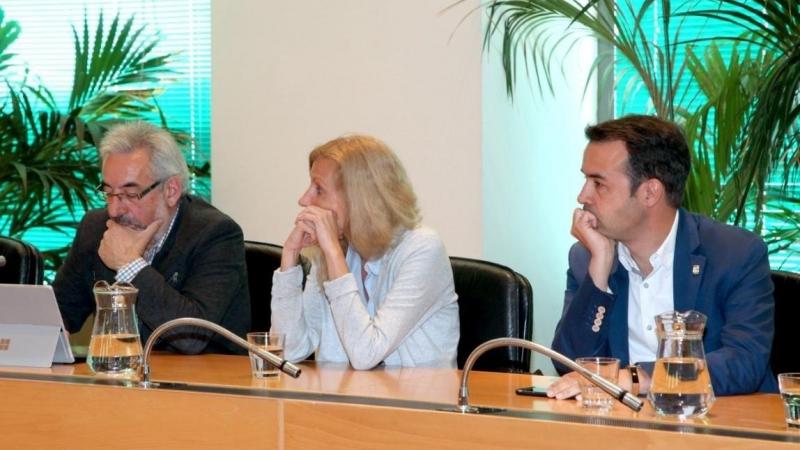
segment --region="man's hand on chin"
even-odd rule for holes
[[[138,258],[140,258],[162,224],[162,221],[157,219],[149,225],[144,230],[138,230],[125,226],[119,224],[112,220],[106,221],[107,229],[103,235],[98,252],[99,256],[105,265],[111,269],[117,271],[122,267]]]
[[[608,280],[613,264],[615,253],[615,241],[600,233],[597,229],[598,224],[596,216],[588,211],[579,208],[574,211],[571,233],[575,237],[587,248],[591,254],[591,259],[589,265],[589,274],[596,287],[604,292],[608,289]]]

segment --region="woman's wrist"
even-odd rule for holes
[[[337,245],[335,248],[329,249],[322,249],[325,258],[329,279],[332,280],[336,279],[350,272],[349,267],[348,267],[341,248]]]
[[[283,272],[288,270],[293,267],[299,264],[300,249],[292,249],[284,245],[281,256],[281,263],[280,270]]]

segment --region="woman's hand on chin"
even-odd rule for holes
[[[339,243],[340,232],[335,212],[315,206],[307,206],[297,215],[297,221],[308,224],[313,231],[314,243],[320,246],[321,250],[326,254],[333,253],[337,251],[341,252],[341,247]]]
[[[302,220],[296,219],[294,227],[285,241],[282,252],[281,263],[281,271],[285,271],[298,264],[300,252],[303,248],[317,244],[316,235],[313,227],[308,223]]]
[[[313,228],[316,241],[324,255],[327,267],[329,279],[336,279],[348,273],[349,271],[340,242],[341,231],[337,221],[336,212],[315,206],[308,206],[302,210],[298,216],[298,220],[307,224]]]

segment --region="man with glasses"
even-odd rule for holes
[[[234,221],[201,199],[187,194],[189,171],[179,147],[168,132],[144,122],[117,125],[107,133],[99,146],[103,180],[98,190],[108,203],[106,208],[88,212],[82,220],[67,258],[58,272],[53,288],[68,331],[77,332],[95,308],[92,289],[95,281],[129,282],[138,289],[136,309],[141,337],[144,342],[156,327],[172,319],[183,317],[197,317],[217,323],[243,337],[250,325],[250,308],[242,231]],[[190,354],[205,352],[239,352],[237,347],[199,328],[183,328],[162,337],[167,349]]]

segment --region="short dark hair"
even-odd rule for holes
[[[585,135],[592,142],[605,142],[619,140],[625,142],[628,153],[628,171],[631,181],[631,196],[642,183],[649,178],[658,179],[664,185],[668,201],[676,209],[682,204],[684,190],[691,166],[691,157],[685,137],[680,127],[675,123],[651,116],[639,115],[629,115],[585,128]]]

